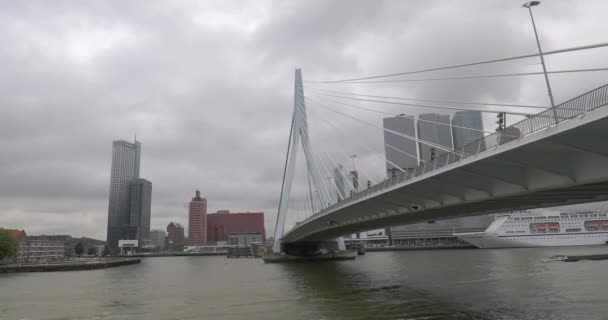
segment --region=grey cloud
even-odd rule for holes
[[[153,182],[153,228],[162,228],[171,220],[186,223],[187,204],[196,188],[209,198],[209,209],[264,210],[268,232],[272,232],[280,188],[292,107],[294,67],[303,67],[304,80],[323,80],[408,70],[535,52],[528,14],[516,3],[497,1],[447,3],[442,1],[409,2],[397,1],[223,1],[198,3],[134,1],[56,1],[48,2],[3,2],[0,17],[0,103],[0,225],[25,229],[30,233],[67,233],[105,238],[112,139],[132,139],[135,133],[142,142],[142,176]],[[313,147],[330,167],[334,161],[350,166],[349,154],[358,153],[357,166],[374,179],[382,179],[382,132],[324,110],[309,100],[310,123]],[[335,86],[326,88],[397,95],[469,100],[494,100],[502,102],[547,103],[542,78],[487,81],[440,82],[403,85]],[[602,41],[595,31],[606,27],[604,22],[594,17],[607,6],[600,1],[586,1],[584,6],[574,1],[546,2],[536,11],[544,46],[551,49]],[[606,81],[605,74],[581,76],[574,86],[566,77],[554,77],[560,100]],[[529,61],[475,69],[478,73],[539,69]],[[344,112],[380,124],[381,115],[340,108]],[[419,113],[427,110],[377,106],[381,110],[393,113]],[[552,68],[575,63],[570,59],[549,58]],[[602,54],[584,56],[588,63],[600,64]],[[583,43],[577,42],[574,30],[580,30]]]

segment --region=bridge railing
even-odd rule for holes
[[[412,170],[408,170],[357,193],[352,196],[329,206],[305,220],[313,219],[317,216],[364,197],[422,175],[469,157],[477,155],[487,150],[493,149],[499,145],[506,144],[528,135],[570,119],[608,104],[608,84],[606,84],[569,100],[518,122],[498,132],[486,136],[470,143],[459,149],[442,153],[432,161],[427,161]]]

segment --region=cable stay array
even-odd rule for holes
[[[476,111],[484,113],[494,113],[492,114],[505,113],[514,115],[525,116],[529,116],[536,113],[532,112],[511,111],[505,110],[487,110],[461,107],[432,105],[411,103],[378,100],[372,99],[368,99],[349,97],[343,97],[335,95],[320,93],[316,93],[312,92],[310,93],[318,96],[321,95],[333,97],[350,100],[378,103],[392,105],[426,108],[439,109],[453,110],[462,111]],[[343,102],[332,100],[328,100],[334,103],[340,104],[344,104]]]
[[[393,77],[398,76],[424,73],[442,70],[454,69],[459,68],[509,61],[541,56],[538,52],[537,53],[529,54],[504,58],[481,61],[469,63],[459,64],[439,67],[417,70],[394,73],[354,78],[350,78],[334,80],[318,81],[304,81],[304,83],[334,83],[360,81],[383,78]],[[608,43],[599,43],[590,45],[571,47],[562,49],[542,52],[544,56],[569,52],[608,47]]]
[[[362,81],[335,82],[337,84],[358,84],[381,83],[417,82],[434,81],[456,80],[479,79],[496,78],[500,78],[522,76],[544,75],[544,72],[523,72],[519,73],[492,74],[486,75],[460,76],[449,77],[427,78],[402,79],[386,80]],[[565,70],[547,71],[546,74],[582,73],[589,72],[608,71],[608,68],[593,68],[591,69],[579,69]]]
[[[529,105],[509,104],[501,103],[479,102],[456,101],[442,100],[423,99],[411,98],[398,97],[382,96],[365,94],[357,93],[350,93],[337,91],[325,90],[312,87],[305,87],[304,88],[315,92],[324,93],[330,93],[351,96],[355,96],[377,98],[389,99],[396,100],[417,101],[430,102],[435,102],[453,104],[477,105],[484,106],[494,106],[511,107],[534,108],[545,109],[549,107],[545,106]]]
[[[494,101],[479,101],[426,97],[414,97],[405,95],[377,93],[357,88],[353,90],[327,88],[322,85],[341,84],[401,83],[412,82],[433,83],[437,81],[447,81],[536,76],[545,72],[525,72],[430,76],[422,78],[395,78],[401,76],[414,75],[537,57],[538,53],[524,55],[401,72],[322,81],[302,81],[300,70],[296,70],[296,93],[292,129],[297,128],[297,137],[290,137],[283,183],[291,184],[284,198],[282,189],[281,202],[287,201],[283,213],[280,204],[279,215],[286,216],[286,221],[279,223],[286,229],[290,229],[331,205],[345,200],[355,193],[390,178],[389,174],[413,174],[422,167],[423,173],[429,163],[433,166],[447,164],[449,160],[476,153],[465,148],[472,145],[479,153],[485,140],[495,146],[501,138],[517,139],[520,134],[506,129],[505,114],[522,118],[532,116],[549,109],[549,106],[530,103],[506,103]],[[543,52],[543,56],[608,47],[608,42]],[[608,71],[608,67],[546,71],[547,74],[566,74]],[[482,115],[498,114],[498,127],[496,131],[484,129]],[[463,121],[463,117],[471,115],[467,111],[478,113],[478,123]],[[393,122],[409,128],[397,128],[387,125],[386,119],[410,119]],[[449,142],[439,139],[439,131],[449,134]],[[468,139],[457,143],[454,136],[458,133]],[[352,160],[352,171],[345,168]],[[542,113],[540,117],[549,116],[550,111]],[[405,112],[391,112],[397,108]],[[461,117],[458,122],[455,117],[456,113]],[[280,239],[282,231],[275,233]],[[428,131],[423,135],[421,127]],[[445,157],[436,159],[441,153]],[[428,135],[431,131],[438,136]],[[423,118],[422,113],[430,114]],[[442,114],[437,110],[446,110]]]

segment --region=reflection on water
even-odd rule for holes
[[[586,261],[566,263],[544,258],[559,254],[608,253],[608,246],[586,247],[484,250],[454,250],[368,253],[354,261],[291,264],[264,264],[258,259],[228,259],[221,257],[178,257],[145,259],[142,264],[95,271],[20,274],[0,275],[0,319],[300,319],[608,319],[608,280],[605,276],[608,261]]]

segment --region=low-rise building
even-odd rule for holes
[[[263,240],[262,235],[261,233],[234,233],[229,235],[229,244],[232,245],[237,245],[250,246],[252,243],[263,244]]]
[[[12,260],[17,263],[38,263],[61,260],[65,259],[65,242],[62,241],[50,240],[42,236],[27,236],[24,230],[8,230],[11,237],[18,241],[18,249],[17,256]]]
[[[153,246],[158,250],[162,250],[165,248],[166,236],[166,232],[163,230],[159,230],[158,229],[150,231],[150,237],[149,244]]]
[[[260,234],[261,238],[260,244],[264,242],[266,238],[266,235],[264,225],[264,212],[249,212],[231,213],[227,210],[222,210],[215,213],[207,215],[207,244],[216,244],[222,241],[230,242],[230,236],[238,234]]]
[[[170,222],[167,227],[168,239],[172,244],[183,244],[185,241],[185,232],[184,228],[181,224],[174,222]]]
[[[53,240],[49,240],[44,237],[32,236],[27,237],[27,256],[25,262],[32,263],[38,263],[43,262],[56,261],[65,259],[66,247],[65,248],[66,243],[62,241]]]

